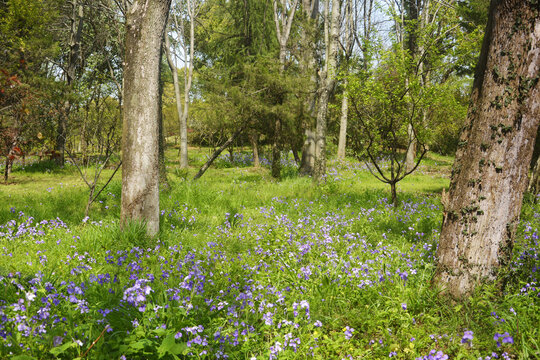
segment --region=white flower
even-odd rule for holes
[[[36,295],[35,294],[31,292],[27,292],[26,295],[26,299],[31,302],[36,298]]]

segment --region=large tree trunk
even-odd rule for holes
[[[121,219],[122,225],[130,220],[145,221],[148,234],[155,235],[159,229],[159,181],[158,142],[159,132],[158,125],[160,48],[167,17],[167,13],[170,6],[170,0],[135,0],[127,11],[124,80],[124,101],[122,151],[123,155],[122,178]]]
[[[440,240],[435,281],[451,295],[461,297],[473,290],[476,285],[485,280],[494,280],[499,267],[503,266],[510,255],[515,231],[519,218],[530,163],[540,118],[540,91],[538,81],[540,69],[540,19],[538,6],[529,1],[513,0],[494,0],[491,4],[488,24],[473,87],[471,102],[466,126],[461,136],[460,147],[457,151]]]

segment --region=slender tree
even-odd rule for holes
[[[320,72],[320,84],[317,115],[315,138],[315,150],[314,181],[319,182],[326,173],[326,147],[327,125],[327,113],[329,100],[335,86],[337,78],[337,60],[339,41],[339,27],[341,19],[341,12],[342,0],[327,0],[325,3],[324,19],[325,37],[325,63],[324,67]]]
[[[454,297],[462,297],[473,290],[478,283],[495,279],[498,269],[506,263],[511,253],[513,238],[519,219],[523,195],[527,185],[527,177],[540,118],[540,88],[539,84],[540,62],[540,7],[538,2],[515,0],[492,0],[482,49],[475,76],[466,126],[461,135],[460,147],[457,152],[448,197],[444,202],[445,212],[438,251],[438,262],[434,281]]]
[[[128,220],[145,221],[148,234],[155,235],[159,229],[159,175],[158,152],[158,122],[160,50],[171,0],[134,0],[127,11],[126,24],[126,35],[124,77],[124,103],[122,150],[123,156],[122,179],[121,222],[125,224]]]
[[[343,44],[343,53],[345,65],[346,65],[353,52],[355,28],[353,1],[351,0],[346,0],[345,7],[345,34]],[[348,83],[346,77],[343,83],[343,91],[341,109],[340,126],[337,156],[338,159],[344,159],[346,151],[347,128],[348,114]]]
[[[282,76],[285,70],[287,51],[287,46],[295,13],[298,5],[298,0],[293,0],[290,4],[288,0],[281,0],[281,6],[278,6],[277,0],[273,1],[274,20],[276,28],[277,39],[279,44],[279,51],[280,71]],[[272,169],[271,173],[274,178],[280,178],[281,164],[281,144],[282,120],[280,116],[276,116],[274,127],[274,137],[272,147]]]

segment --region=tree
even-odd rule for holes
[[[199,8],[198,0],[189,0],[185,1],[181,0],[178,4],[180,15],[180,21],[176,13],[172,14],[174,29],[176,30],[178,42],[181,43],[183,56],[184,70],[184,93],[183,110],[182,108],[178,75],[178,69],[174,60],[171,54],[169,36],[165,35],[165,47],[168,63],[172,73],[175,93],[176,103],[180,125],[180,168],[188,168],[188,154],[187,123],[189,111],[190,98],[193,76],[194,49],[195,35],[195,23]],[[189,36],[185,35],[184,14],[185,10],[189,23]],[[175,57],[176,59],[176,52],[174,52]]]
[[[423,120],[422,109],[431,107],[438,99],[437,95],[438,89],[432,87],[428,88],[422,85],[416,76],[409,72],[410,57],[397,44],[394,48],[384,52],[377,70],[372,73],[360,73],[349,78],[350,85],[349,92],[354,116],[350,125],[351,141],[352,150],[359,159],[365,161],[370,171],[379,181],[389,184],[391,189],[391,201],[396,208],[398,204],[397,193],[397,183],[414,171],[419,164],[427,150],[425,145],[428,132]],[[413,168],[408,170],[405,165],[406,159],[400,150],[403,146],[408,147],[412,139],[408,134],[409,127],[413,128],[422,151]]]
[[[337,79],[337,60],[339,40],[339,27],[341,19],[341,14],[342,0],[326,0],[324,15],[325,63],[320,72],[320,83],[315,136],[315,158],[313,176],[315,182],[321,181],[326,172],[326,147],[327,125],[327,114],[329,99],[334,90]]]
[[[274,22],[275,22],[277,39],[279,44],[280,75],[283,75],[285,70],[287,51],[287,45],[289,38],[293,21],[299,0],[294,0],[290,4],[288,0],[281,0],[281,5],[279,8],[277,0],[273,0]],[[281,145],[282,119],[277,115],[274,126],[274,137],[272,147],[272,169],[271,173],[273,177],[278,179],[280,178],[281,164]]]
[[[540,8],[537,1],[493,0],[490,7],[488,22],[481,53],[475,76],[466,126],[461,135],[452,174],[448,197],[443,203],[445,207],[443,223],[438,251],[438,261],[434,281],[448,293],[456,297],[462,297],[472,291],[477,284],[495,279],[499,268],[505,265],[511,254],[513,239],[518,222],[531,159],[540,118],[540,88],[539,84],[540,62]]]
[[[343,50],[344,61],[346,65],[352,55],[354,45],[354,35],[356,31],[353,12],[355,11],[352,0],[346,0],[345,11],[345,38],[343,42],[344,52]],[[343,84],[342,104],[341,109],[340,126],[337,156],[338,159],[344,159],[346,151],[347,128],[348,112],[348,91],[347,87],[348,83],[346,77]],[[365,0],[364,5],[368,2]],[[365,17],[363,21],[366,21]]]
[[[145,221],[148,234],[155,235],[159,229],[159,192],[158,131],[159,79],[161,46],[171,0],[136,0],[130,5],[126,15],[126,32],[124,78],[124,102],[122,151],[123,155],[122,176],[121,221],[124,225],[128,220]]]

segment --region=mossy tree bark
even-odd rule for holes
[[[498,270],[509,258],[522,203],[523,193],[527,186],[528,172],[540,118],[540,90],[538,82],[540,74],[540,19],[538,2],[515,0],[492,0],[487,28],[473,87],[467,123],[460,139],[460,147],[457,151],[441,233],[435,282],[451,295],[461,297],[471,292],[479,282],[495,280]]]
[[[159,229],[159,165],[158,161],[159,137],[159,81],[160,49],[171,0],[134,0],[127,13],[124,76],[124,101],[122,151],[123,155],[122,176],[121,220],[124,225],[128,220],[142,221],[146,223],[148,235],[156,235]]]

